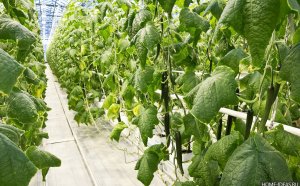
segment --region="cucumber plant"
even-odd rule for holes
[[[138,178],[144,185],[149,185],[160,162],[169,158],[169,154],[175,154],[175,168],[191,178],[187,183],[177,175],[176,185],[257,185],[264,181],[300,181],[300,162],[298,150],[299,137],[283,130],[283,126],[267,129],[264,124],[269,120],[296,127],[300,117],[299,71],[300,52],[299,25],[300,2],[296,0],[254,0],[250,2],[245,0],[173,0],[165,1],[161,0],[107,1],[98,0],[87,7],[82,6],[82,1],[70,3],[47,51],[47,58],[62,87],[67,89],[69,107],[77,112],[75,118],[78,123],[94,124],[101,115],[110,120],[119,119],[111,134],[111,139],[118,141],[123,130],[135,128],[140,132],[142,144],[148,148],[137,164]],[[224,118],[218,111],[223,107],[247,113],[247,121],[228,116],[227,122],[223,123]],[[149,146],[148,140],[153,137],[153,130],[162,126],[165,127],[162,136],[166,136],[166,143]],[[183,170],[182,154],[191,148],[193,155],[187,172]],[[125,114],[130,123],[121,120],[120,112]],[[257,116],[262,120],[254,120]],[[218,141],[214,142],[217,135]]]
[[[38,147],[41,143],[43,138],[48,138],[48,134],[41,130],[45,127],[45,123],[49,109],[43,100],[46,87],[46,81],[43,49],[39,34],[37,19],[37,15],[34,10],[32,1],[23,0],[17,2],[3,0],[0,4],[0,158],[0,185],[12,186],[19,185],[28,185],[32,177],[34,176],[38,169],[42,170],[44,180],[50,167],[56,167],[61,165],[60,159],[48,152],[38,149]]]

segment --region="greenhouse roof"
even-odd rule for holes
[[[40,28],[41,28],[41,35],[44,45],[45,49],[47,47],[48,41],[51,37],[52,33],[55,29],[58,23],[58,22],[63,15],[63,13],[65,9],[69,2],[69,0],[35,0],[35,4],[37,12],[38,12]]]

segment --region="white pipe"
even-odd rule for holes
[[[235,111],[227,108],[222,108],[218,111],[221,113],[233,116],[241,119],[246,120],[247,116],[247,114],[242,112]],[[300,136],[300,129],[291,126],[285,125],[283,123],[284,130],[298,136]],[[281,124],[277,122],[273,122],[269,120],[267,120],[266,126],[272,128],[277,126]],[[253,122],[254,124],[257,119],[261,119],[257,117],[254,117]]]
[[[221,113],[233,116],[241,119],[246,120],[247,116],[247,114],[242,112],[240,112],[226,108],[222,108],[218,111]],[[283,123],[284,130],[298,136],[300,136],[300,129],[291,126],[285,125]],[[266,126],[272,129],[273,128],[281,124],[281,123],[276,122],[268,120],[267,121]],[[173,99],[177,99],[174,93],[169,96]],[[255,123],[257,119],[262,120],[259,118],[254,116],[253,121],[253,123]],[[183,100],[183,96],[179,95],[178,94],[179,99]],[[154,91],[159,94],[161,94],[161,91],[159,90]]]

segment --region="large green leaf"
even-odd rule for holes
[[[31,83],[37,85],[39,84],[40,80],[36,74],[29,68],[26,68],[24,72],[24,75],[28,83]]]
[[[158,165],[161,160],[166,160],[168,156],[168,152],[166,150],[165,146],[162,144],[158,144],[150,147],[146,150],[145,151],[142,157],[140,158],[135,167],[135,170],[138,170],[138,180],[139,180],[145,185],[150,185],[151,182],[154,176],[154,172],[158,169]]]
[[[234,151],[239,145],[243,143],[243,137],[238,133],[240,132],[234,132],[233,134],[223,137],[223,138],[210,146],[205,155],[204,158],[205,161],[213,160],[217,161],[221,169],[222,170],[223,170],[229,158]]]
[[[172,14],[171,15],[173,7],[175,4],[176,0],[158,0],[158,1],[164,10],[165,11],[167,12],[170,17]]]
[[[15,127],[11,125],[5,124],[1,124],[0,122],[0,127],[6,128],[11,130],[18,134],[19,136],[23,135],[25,131]]]
[[[0,92],[2,92],[6,94],[9,94],[10,93],[18,78],[22,73],[25,68],[22,66],[16,61],[8,54],[0,48],[0,75],[1,73],[0,80]]]
[[[237,95],[235,94],[237,86],[234,73],[229,67],[223,66],[219,66],[213,71],[212,76],[200,83],[196,96],[194,99],[194,104],[192,108],[191,113],[198,119],[203,122],[208,122],[215,117],[221,107],[228,105],[234,105],[238,103]]]
[[[132,30],[133,34],[136,34],[139,30],[145,26],[147,22],[152,20],[152,15],[150,11],[146,9],[144,9],[140,10],[135,16],[132,24]]]
[[[291,49],[288,55],[283,62],[282,65],[280,72],[280,76],[282,79],[287,81],[291,83],[291,98],[295,101],[300,104],[300,80],[299,82],[300,76],[300,43],[299,43]]]
[[[1,123],[0,128],[0,133],[6,136],[7,137],[13,142],[17,145],[19,145],[20,137],[20,135],[18,133],[11,129],[7,127],[5,126],[7,125],[2,125]]]
[[[45,182],[45,178],[48,172],[50,167],[57,167],[61,166],[61,160],[57,157],[49,152],[38,149],[36,146],[31,146],[26,150],[26,154],[28,158],[32,161],[37,168],[42,169],[43,182],[44,180]]]
[[[210,146],[208,150],[206,152],[204,156],[202,155],[196,155],[192,160],[192,162],[188,169],[191,176],[199,178],[201,178],[206,185],[208,185],[215,186],[218,181],[219,171],[223,170],[229,158],[234,151],[243,141],[243,137],[237,132],[236,132],[232,134],[224,137],[220,140]]]
[[[29,183],[31,179],[35,174],[37,170],[33,163],[29,160],[21,150],[11,141],[7,137],[0,133],[0,185],[7,186],[27,186]]]
[[[266,137],[269,142],[279,151],[286,154],[298,157],[300,156],[300,137],[285,131],[284,130],[282,125],[281,125],[277,127],[276,128],[276,129],[269,131],[266,133]]]
[[[253,65],[258,67],[262,66],[266,49],[272,34],[277,24],[280,19],[280,10],[282,5],[280,0],[263,0],[265,1],[257,0],[229,0],[223,12],[219,21],[219,24],[224,24],[232,27],[240,34],[246,38],[249,45],[252,58]]]
[[[206,32],[209,28],[209,22],[207,21],[196,13],[191,11],[187,8],[183,8],[180,13],[179,19],[180,21],[180,25],[183,29],[188,28],[194,28],[199,30],[202,31]]]
[[[26,153],[27,157],[32,161],[37,168],[42,169],[52,167],[59,167],[61,164],[61,160],[57,157],[54,155],[50,153],[39,149],[35,146],[30,146],[32,147],[27,148]]]
[[[142,67],[144,67],[146,62],[148,51],[148,50],[152,50],[160,41],[160,35],[157,29],[153,24],[149,23],[147,23],[145,27],[139,30],[134,39],[136,46],[139,58],[141,62]]]
[[[204,161],[202,155],[195,155],[192,160],[192,162],[188,169],[190,176],[194,177],[195,178],[201,178],[203,184],[200,185],[204,185],[211,186],[218,185],[218,178],[221,171],[220,169],[217,161],[213,160]]]
[[[141,113],[138,117],[136,121],[133,123],[137,124],[140,131],[142,140],[145,146],[147,146],[148,138],[154,137],[153,136],[153,130],[158,123],[159,123],[159,121],[157,117],[157,108],[154,106],[149,106],[148,108],[144,109],[142,109]]]
[[[244,58],[247,56],[243,50],[239,48],[238,49],[234,49],[229,52],[222,58],[218,64],[219,65],[224,65],[230,67],[233,71],[234,69],[235,74],[238,74],[239,72],[239,62]]]
[[[9,18],[3,18],[3,16],[0,20],[0,39],[9,39],[14,40],[18,43],[19,49],[17,59],[19,61],[23,61],[27,55],[29,51],[30,47],[36,40],[36,39],[33,33],[25,27],[18,22],[15,21]]]
[[[135,85],[136,89],[140,90],[142,93],[146,93],[150,84],[152,83],[153,79],[154,68],[152,67],[147,67],[144,69],[140,68],[136,71],[135,78]]]
[[[35,102],[26,94],[20,91],[14,91],[16,92],[12,92],[8,100],[7,112],[7,116],[10,118],[18,120],[20,123],[27,124],[31,124],[35,122],[38,118],[38,111],[37,111]]]
[[[221,181],[220,185],[240,185],[242,182],[245,186],[250,185],[261,185],[262,182],[287,181],[292,181],[290,173],[286,162],[282,155],[267,142],[264,138],[259,135],[254,135],[256,136],[251,137],[245,142],[237,148],[228,161],[225,167]]]
[[[176,82],[180,87],[180,91],[181,89],[184,94],[185,94],[189,92],[196,86],[200,83],[200,79],[198,78],[194,72],[195,71],[188,71],[178,77],[176,80]]]

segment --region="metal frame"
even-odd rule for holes
[[[35,7],[38,13],[40,29],[41,29],[41,36],[43,41],[44,47],[45,51],[46,50],[48,43],[49,39],[51,38],[52,34],[56,27],[58,23],[58,22],[63,15],[63,13],[65,9],[69,2],[69,0],[35,0]]]

